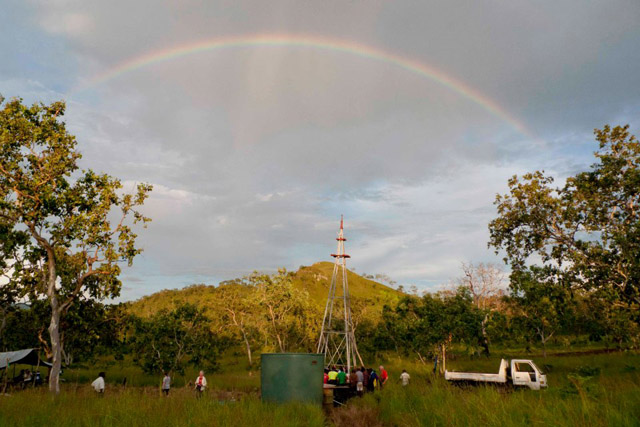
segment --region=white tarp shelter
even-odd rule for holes
[[[37,349],[24,349],[20,350],[0,353],[0,369],[5,369],[8,365],[17,364],[34,365],[32,366],[38,365],[39,358]],[[44,361],[40,361],[39,365],[44,366],[51,367],[52,365]]]

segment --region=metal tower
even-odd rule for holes
[[[341,215],[340,228],[337,239],[338,243],[336,253],[331,255],[335,260],[332,278],[325,310],[322,327],[317,349],[317,353],[325,353],[325,366],[340,365],[346,367],[346,372],[350,372],[352,367],[358,367],[356,355],[362,367],[364,365],[358,352],[351,318],[350,301],[347,277],[346,259],[351,257],[345,253],[344,245],[343,220]]]

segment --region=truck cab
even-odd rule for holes
[[[543,372],[537,367],[533,361],[524,359],[515,359],[511,361],[510,372],[512,380],[513,386],[522,386],[527,387],[533,390],[539,390],[547,387],[547,379]]]

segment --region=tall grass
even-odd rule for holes
[[[44,390],[29,390],[10,396],[0,397],[0,425],[5,426],[19,425],[32,426],[102,426],[106,427],[137,426],[322,426],[326,423],[321,408],[300,404],[275,405],[263,404],[255,395],[238,400],[220,400],[220,394],[208,391],[201,399],[197,399],[191,390],[183,388],[172,390],[170,396],[164,397],[156,388],[108,388],[103,396],[97,395],[86,387],[75,390],[65,386],[58,397],[51,396]]]
[[[621,391],[609,390],[603,393],[567,393],[563,390],[550,390],[539,393],[522,390],[505,393],[493,388],[483,387],[472,389],[457,389],[437,381],[427,389],[415,387],[404,389],[397,387],[388,388],[378,395],[368,396],[361,402],[354,402],[355,405],[378,408],[380,418],[385,425],[411,426],[434,425],[466,426],[471,425],[502,426],[541,425],[583,425],[587,426],[636,425],[640,422],[640,394],[636,384]]]
[[[550,389],[539,391],[504,389],[487,386],[459,388],[430,373],[432,367],[411,364],[401,360],[390,360],[387,364],[392,374],[392,382],[380,392],[357,399],[341,411],[355,413],[362,411],[365,417],[371,417],[372,409],[382,425],[407,426],[441,425],[462,426],[474,425],[499,426],[539,425],[632,426],[640,425],[640,356],[636,354],[617,354],[562,357],[555,357],[535,361],[540,365],[547,365]],[[465,369],[497,371],[500,358],[473,361],[466,359],[451,362],[448,366],[460,370]],[[395,374],[404,366],[412,375],[412,383],[405,389],[395,382]],[[348,418],[358,419],[356,414]]]
[[[126,386],[143,387],[159,387],[162,380],[162,374],[154,375],[143,372],[141,368],[134,365],[129,361],[121,361],[99,360],[91,366],[79,366],[65,370],[62,377],[65,383],[70,385],[90,383],[102,371],[106,372],[106,379],[107,383],[122,385],[126,379]],[[226,367],[216,372],[204,372],[208,382],[211,388],[232,391],[241,391],[245,393],[257,393],[260,386],[260,371],[251,372],[244,369],[230,369]],[[186,386],[190,382],[194,382],[198,374],[198,368],[188,368],[183,375],[175,374],[172,379],[172,384],[177,387]]]
[[[640,353],[629,352],[612,354],[591,354],[580,356],[557,356],[533,359],[548,375],[549,389],[540,391],[500,389],[491,387],[459,388],[432,374],[433,365],[424,365],[400,358],[390,358],[384,362],[391,378],[384,390],[351,400],[347,406],[324,414],[320,408],[301,404],[272,405],[259,401],[259,374],[255,373],[251,376],[245,371],[223,371],[207,375],[211,388],[201,400],[196,399],[191,388],[181,386],[181,379],[177,379],[169,397],[163,397],[159,391],[160,378],[145,375],[138,369],[126,364],[109,366],[107,373],[107,391],[103,397],[95,396],[87,382],[92,380],[100,366],[66,371],[67,380],[59,397],[50,396],[44,389],[31,389],[0,397],[0,425],[69,426],[283,426],[316,426],[329,425],[368,426],[479,425],[496,426],[545,425],[625,426],[640,425]],[[481,359],[453,358],[446,363],[449,369],[497,372],[500,356],[510,356],[506,354]],[[403,387],[397,382],[401,369],[407,369],[412,377],[409,387]],[[189,372],[183,382],[195,379],[195,372]],[[120,378],[128,376],[128,387],[122,387]],[[130,386],[148,382],[153,386]]]

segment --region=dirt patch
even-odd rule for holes
[[[377,409],[358,405],[348,405],[340,408],[334,408],[330,410],[328,417],[335,426],[340,427],[344,426],[355,427],[376,427],[383,426],[383,424],[379,417],[379,413]]]

